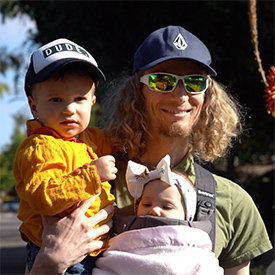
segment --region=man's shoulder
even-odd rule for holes
[[[250,196],[246,190],[244,190],[242,186],[235,182],[227,178],[214,174],[213,175],[213,176],[216,182],[216,190],[217,196],[223,195],[223,197],[229,197],[232,199],[234,198],[235,202],[238,198],[243,200],[245,199],[252,200]]]

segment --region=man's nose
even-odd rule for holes
[[[182,80],[179,80],[175,88],[171,94],[172,97],[179,99],[183,98],[188,97],[188,93],[187,93],[186,89]]]

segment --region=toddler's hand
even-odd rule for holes
[[[116,174],[118,170],[115,166],[115,159],[114,157],[110,155],[106,155],[92,161],[91,164],[96,166],[97,168],[97,170],[102,182],[107,181],[113,180],[116,178]]]

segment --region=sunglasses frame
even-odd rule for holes
[[[209,81],[208,77],[200,74],[196,74],[180,75],[182,76],[168,73],[160,72],[153,72],[155,73],[151,73],[141,76],[140,78],[140,82],[148,86],[149,89],[156,92],[165,93],[171,93],[176,87],[180,79],[181,80],[182,80],[183,85],[187,93],[192,94],[200,94],[206,91],[209,85]],[[176,77],[176,83],[172,90],[168,91],[155,90],[149,86],[149,77],[152,75],[158,75],[156,74],[172,76]],[[185,84],[185,77],[196,76],[202,77],[205,79],[206,83],[206,88],[203,90],[199,92],[191,92],[186,89]]]

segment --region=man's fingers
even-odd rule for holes
[[[104,224],[99,227],[94,230],[96,230],[96,234],[99,236],[95,237],[96,238],[109,232],[109,231],[112,227],[113,226],[113,222],[114,221],[110,220],[105,224]]]
[[[109,232],[109,231],[112,227],[113,223],[113,221],[111,220],[97,228],[93,228],[89,233],[90,241],[85,241],[86,245],[87,243],[88,249],[93,249],[88,252],[94,251],[103,247],[105,247],[106,243],[106,239],[102,240],[102,238],[99,242],[99,240],[94,240],[101,236]]]
[[[84,215],[88,209],[94,202],[96,199],[100,194],[99,192],[98,194],[97,194],[91,198],[85,201],[83,201],[81,205],[70,214],[73,216],[81,216],[82,213]]]
[[[86,249],[85,250],[86,254],[85,252],[85,255],[92,252],[100,249],[105,248],[106,244],[106,243],[105,239],[104,241],[100,240],[94,240],[94,241],[88,244]]]
[[[89,225],[93,227],[99,223],[100,222],[106,219],[107,219],[107,218],[114,210],[114,206],[112,205],[108,205],[108,206],[103,209],[102,209],[97,213],[93,216],[89,218],[90,222],[89,221]]]
[[[114,210],[114,205],[111,204],[107,206],[102,210],[105,210],[107,212],[107,216],[109,216]]]

